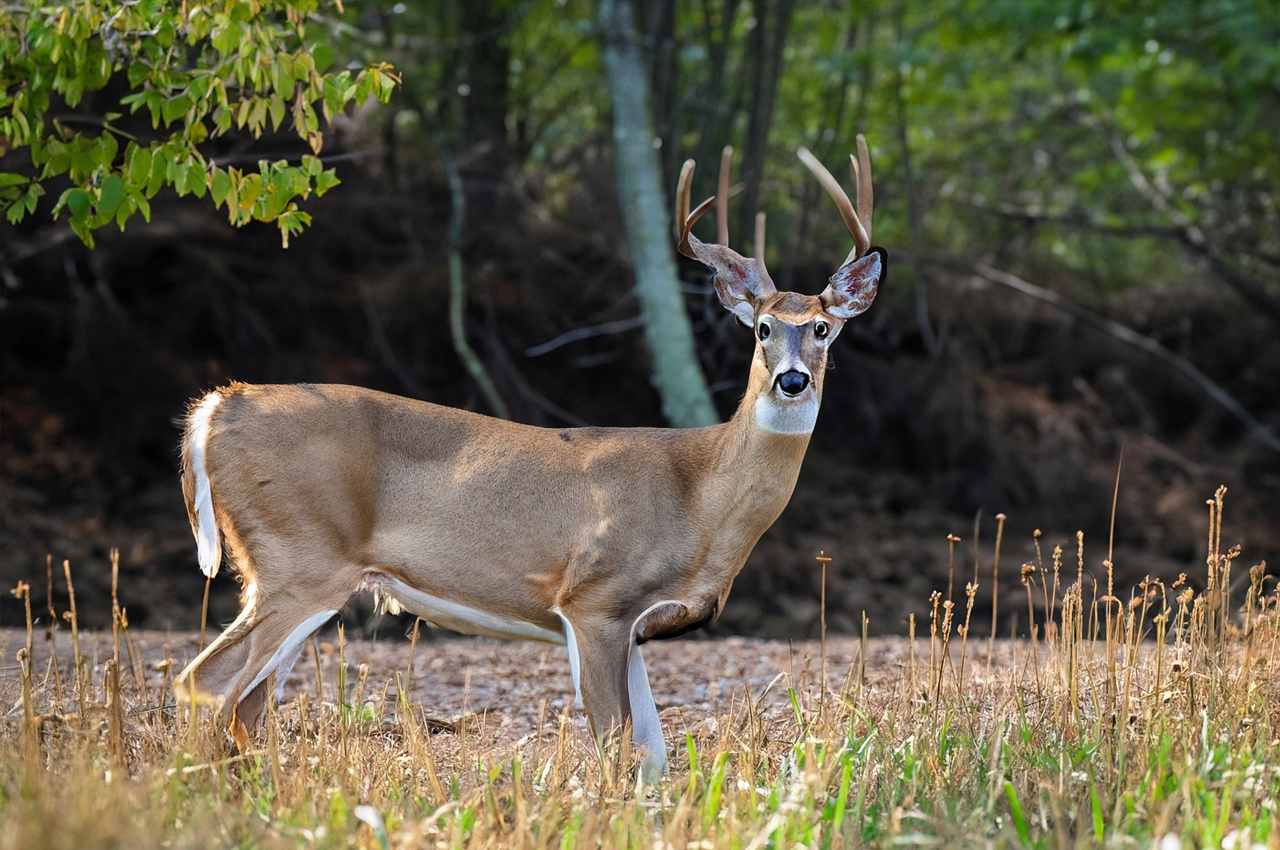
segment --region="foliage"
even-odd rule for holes
[[[122,230],[135,213],[150,221],[152,198],[163,189],[212,200],[237,227],[256,220],[278,225],[284,245],[310,222],[299,202],[325,193],[340,181],[317,157],[323,146],[321,115],[327,122],[352,103],[389,99],[399,77],[388,64],[373,64],[358,70],[337,69],[330,29],[318,19],[316,0],[228,0],[177,4],[163,0],[97,0],[72,4],[34,3],[6,6],[0,14],[0,134],[6,149],[29,149],[32,174],[0,173],[0,201],[11,224],[34,213],[48,185],[69,183],[52,208],[53,217],[65,216],[78,237],[92,247],[94,231],[113,222]],[[208,151],[217,140],[235,132],[256,138],[288,126],[312,151],[297,162],[280,159],[258,162],[255,170],[226,165]],[[149,118],[149,126],[126,116]]]

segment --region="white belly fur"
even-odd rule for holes
[[[366,577],[363,589],[374,590],[391,597],[406,610],[425,620],[434,626],[461,633],[511,639],[543,641],[556,644],[565,644],[565,637],[561,632],[553,631],[522,620],[481,610],[456,602],[422,592],[393,577],[380,573],[369,573]]]

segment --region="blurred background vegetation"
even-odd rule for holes
[[[644,225],[670,233],[670,219],[623,211],[648,187],[667,211],[683,159],[699,161],[694,195],[710,196],[722,145],[735,147],[734,245],[749,245],[756,211],[767,213],[767,258],[778,287],[816,294],[850,246],[834,208],[793,154],[804,144],[839,175],[858,131],[870,140],[876,187],[875,239],[892,257],[879,302],[838,341],[822,414],[792,507],[758,546],[717,631],[810,637],[816,630],[818,548],[834,553],[829,594],[832,628],[853,631],[865,607],[876,631],[892,631],[948,572],[948,532],[958,533],[957,572],[989,568],[993,515],[1007,512],[1005,559],[1011,589],[1036,527],[1074,559],[1076,528],[1090,534],[1089,568],[1104,556],[1113,477],[1124,452],[1115,558],[1121,581],[1188,570],[1202,560],[1203,494],[1226,481],[1235,501],[1227,537],[1263,557],[1280,543],[1275,505],[1280,493],[1280,151],[1280,6],[1244,0],[1103,3],[1060,0],[813,2],[807,0],[517,0],[323,4],[296,45],[342,70],[393,66],[401,81],[384,105],[366,92],[314,132],[234,126],[199,143],[210,169],[253,169],[260,159],[299,167],[315,150],[343,182],[322,197],[298,197],[312,222],[282,250],[279,221],[228,221],[209,201],[164,189],[150,198],[150,221],[99,229],[91,251],[49,212],[69,183],[56,175],[24,221],[0,230],[0,579],[43,575],[46,553],[71,560],[87,585],[106,581],[108,546],[120,546],[131,622],[184,629],[196,623],[201,587],[176,479],[177,418],[187,399],[226,380],[349,382],[545,425],[658,425],[732,412],[743,386],[752,339],[714,300],[704,270],[644,243]],[[84,134],[145,143],[159,133],[148,118],[119,106],[135,84],[114,73],[71,105],[55,95],[49,117]],[[683,302],[693,345],[665,344],[645,318]],[[34,174],[29,150],[4,142],[0,171]],[[234,611],[234,583],[216,583],[215,617]],[[665,373],[653,346],[683,358]],[[15,624],[19,609],[4,605],[0,622]]]

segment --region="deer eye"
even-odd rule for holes
[[[825,339],[829,333],[829,326],[825,321],[819,320],[814,323],[814,334],[819,339]]]
[[[761,341],[764,341],[768,339],[771,333],[771,328],[767,322],[762,321],[758,327],[758,336]]]

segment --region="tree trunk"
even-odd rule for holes
[[[770,11],[768,0],[754,0],[755,28],[752,33],[751,50],[753,58],[752,102],[744,155],[743,176],[745,188],[738,210],[739,221],[738,238],[745,241],[752,228],[758,208],[769,134],[778,82],[783,72],[785,43],[795,0],[775,0],[772,23],[768,20]]]
[[[661,184],[664,188],[674,186],[678,169],[677,150],[679,115],[678,91],[679,87],[676,35],[676,0],[662,0],[653,4],[649,12],[652,18],[646,28],[649,34],[650,74],[655,132],[660,141]]]
[[[459,7],[466,93],[462,100],[462,132],[457,151],[460,160],[461,176],[466,186],[471,239],[484,239],[484,234],[490,230],[507,182],[510,168],[510,147],[507,136],[506,121],[510,96],[510,36],[512,11],[500,0],[466,0]]]
[[[904,93],[905,80],[899,65],[895,64],[893,76],[893,91],[896,115],[896,129],[901,156],[908,231],[912,252],[924,252],[923,224],[917,202],[916,187],[909,136],[907,108]],[[941,343],[932,323],[929,307],[929,271],[922,265],[914,269],[916,273],[915,290],[915,306],[917,322],[924,346],[931,356],[937,357],[941,352]],[[906,48],[904,23],[905,11],[905,0],[897,8],[894,22],[896,42],[900,49]]]
[[[699,100],[705,104],[701,110],[703,117],[699,128],[695,159],[700,162],[711,162],[725,144],[731,144],[735,116],[733,99],[725,91],[733,29],[740,0],[724,0],[719,21],[719,34],[717,38],[712,13],[711,0],[703,0],[704,22],[704,40],[708,55],[709,76],[699,95]]]
[[[664,415],[673,426],[699,426],[719,421],[694,348],[692,329],[681,293],[671,250],[672,231],[661,186],[649,110],[647,67],[639,50],[631,0],[600,0],[599,15],[604,38],[603,53],[612,104],[615,165],[618,191],[635,278],[635,285],[645,323],[645,333],[652,359],[651,381],[661,397]]]

